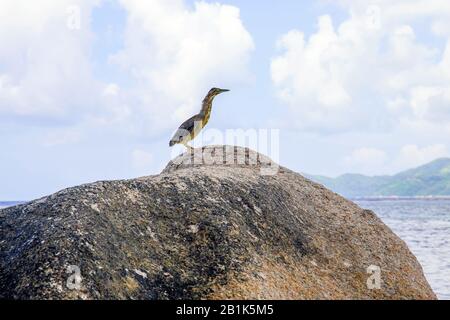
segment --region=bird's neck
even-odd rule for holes
[[[205,119],[208,120],[210,116],[212,107],[212,104],[214,97],[213,95],[207,95],[203,101],[202,103],[202,107],[200,113],[200,115],[204,116]]]

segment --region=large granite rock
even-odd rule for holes
[[[400,239],[372,213],[292,171],[276,165],[267,158],[245,149],[219,146],[195,150],[195,154],[185,154],[176,159],[159,175],[123,181],[105,181],[70,188],[44,198],[0,211],[0,297],[19,299],[216,299],[222,298],[277,299],[435,299],[434,295],[423,274],[421,267],[404,242]],[[377,290],[377,275],[382,282]]]

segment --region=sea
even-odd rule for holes
[[[422,265],[427,280],[439,299],[450,300],[450,198],[444,199],[422,198],[396,199],[380,199],[374,199],[354,200],[357,204],[366,209],[372,210],[381,218],[383,222],[393,230],[399,237],[405,241],[410,249]]]
[[[423,268],[425,276],[439,299],[450,300],[450,198],[446,199],[420,198],[399,199],[385,198],[376,198],[372,199],[358,199],[352,200],[362,207],[374,211],[383,221],[387,225],[402,239],[406,242],[410,249],[420,262]],[[16,202],[0,202],[0,209],[17,204]]]

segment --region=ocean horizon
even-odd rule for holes
[[[0,201],[0,209],[13,206],[21,204],[26,203],[26,201]]]
[[[393,201],[400,200],[433,200],[450,200],[450,196],[434,196],[431,195],[427,196],[374,196],[352,197],[347,197],[347,200],[348,199],[355,202],[360,201],[380,201],[389,200]]]

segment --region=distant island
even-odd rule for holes
[[[336,178],[314,175],[304,175],[308,178],[323,185],[337,193],[350,198],[388,196],[408,197],[431,196],[450,196],[450,158],[441,158],[419,167],[402,172],[392,176],[367,176],[359,174],[345,174]]]
[[[0,209],[6,207],[14,206],[15,205],[24,203],[24,201],[0,201]]]

